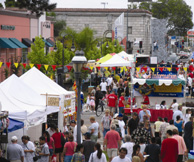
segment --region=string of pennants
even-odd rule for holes
[[[30,67],[31,68],[35,66],[35,64],[40,71],[40,69],[43,65],[46,71],[47,71],[50,65],[52,68],[54,72],[55,71],[57,66],[63,66],[61,65],[51,65],[40,64],[36,64],[28,63],[30,64],[24,63],[13,63],[16,68],[18,68],[19,64],[20,64],[21,66],[22,64],[25,69],[28,64]],[[11,66],[11,62],[6,62],[7,67],[9,68]],[[65,66],[69,69],[67,70],[71,70],[72,67],[70,66]],[[0,69],[2,67],[3,63],[4,62],[0,62]]]
[[[122,73],[124,71],[128,71],[126,70],[131,69],[131,67],[126,68],[128,67],[120,67],[120,72]],[[94,66],[92,66],[89,67],[92,71],[95,67]],[[107,72],[108,68],[109,67],[103,67]],[[99,71],[102,67],[96,67]],[[116,68],[116,67],[112,67],[112,68],[115,72]]]
[[[173,69],[171,68],[175,68],[177,72],[179,69],[179,67],[162,67],[154,68],[156,67],[151,67],[151,69],[154,73],[156,68],[157,69],[159,69],[162,73],[164,69],[167,69],[169,72]],[[148,69],[147,67],[146,67],[142,67],[141,69],[145,71],[146,73]],[[187,71],[187,67],[183,67],[184,71]],[[140,67],[136,67],[136,70],[139,71],[140,69]]]

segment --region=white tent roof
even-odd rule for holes
[[[10,98],[4,94],[2,90],[1,89],[0,87],[0,98],[2,109],[2,111],[9,111],[9,117],[13,119],[23,121],[27,119],[27,111],[20,108],[16,106]]]
[[[129,61],[134,61],[134,55],[132,54],[128,54],[124,51],[121,52],[117,54],[126,60]]]
[[[32,89],[32,88],[28,86],[23,82],[15,75],[14,74],[0,84],[0,87],[2,92],[18,109],[17,111],[26,111],[27,115],[27,119],[29,122],[36,121],[38,123],[37,121],[41,118],[45,118],[46,114],[46,100]],[[5,110],[8,108],[3,106],[5,105],[2,105],[3,108],[1,109]],[[14,108],[13,113],[15,110]]]
[[[52,95],[66,94],[70,93],[59,85],[49,78],[39,70],[36,68],[34,67],[28,71],[21,76],[20,79],[29,86],[33,88],[37,93],[42,94],[54,94]]]
[[[112,67],[119,66],[117,67],[127,66],[131,66],[131,62],[124,59],[120,56],[116,54],[114,55],[112,55],[114,56],[107,61],[101,64],[100,63],[100,67]]]

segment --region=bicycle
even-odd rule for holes
[[[106,107],[105,98],[101,99],[99,99],[99,103],[96,111],[96,116],[99,117],[102,113],[103,112],[105,107]]]

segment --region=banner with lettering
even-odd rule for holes
[[[134,87],[135,91],[139,92],[140,94],[144,93],[149,96],[152,97],[184,97],[184,95],[183,86],[181,84],[177,85],[178,86],[172,84],[169,86],[164,85],[164,84],[160,86],[154,85],[156,84],[150,85],[145,84],[143,85],[135,84]]]

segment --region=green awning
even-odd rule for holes
[[[0,38],[0,48],[21,48],[18,46],[7,38]]]
[[[29,48],[18,40],[19,39],[13,38],[9,38],[9,40],[13,42],[15,44],[21,48]]]
[[[159,80],[157,79],[146,79],[146,83],[147,85],[151,85],[156,84],[154,85],[159,85]]]
[[[179,85],[180,84],[185,85],[185,80],[179,79],[174,79],[176,80],[172,80],[172,84],[175,85]]]
[[[44,41],[46,46],[49,47],[53,47],[53,45],[49,43],[49,42],[44,39],[42,40]]]

